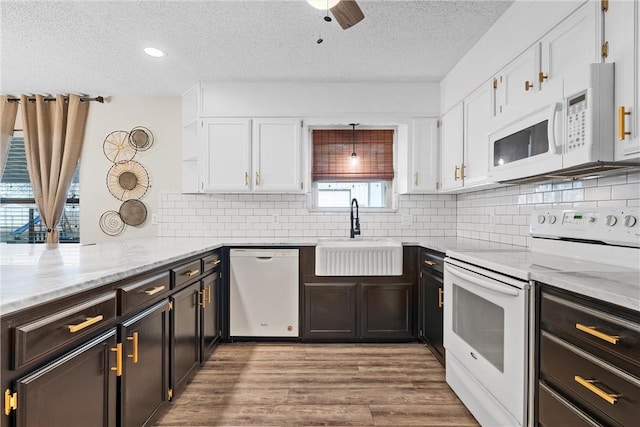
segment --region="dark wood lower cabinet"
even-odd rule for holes
[[[303,333],[303,338],[329,338],[333,339],[348,338],[357,338],[356,311],[356,283],[304,283],[305,315]]]
[[[422,269],[419,285],[419,290],[422,306],[423,338],[439,361],[444,364],[445,351],[443,343],[443,294],[444,286],[442,276],[435,274],[428,270]]]
[[[71,352],[35,371],[29,375],[16,380],[16,388],[19,399],[15,425],[21,427],[63,427],[116,426],[116,402],[117,388],[116,373],[110,369],[116,366],[116,353],[110,350],[116,348],[116,329],[112,330],[90,341]]]
[[[361,307],[360,312],[361,338],[408,339],[412,337],[413,312],[412,307],[412,295],[413,283],[387,284],[361,283],[360,288],[360,295]]]
[[[187,379],[191,371],[198,366],[200,357],[199,322],[200,305],[199,304],[199,294],[201,283],[199,280],[173,295],[170,299],[174,305],[171,311],[171,325],[173,332],[173,339],[171,344],[172,364],[172,377],[171,386],[174,393],[182,386]]]
[[[165,300],[122,324],[121,331],[121,341],[123,345],[123,353],[124,367],[121,379],[121,426],[132,427],[145,425],[168,398],[169,382],[168,374],[169,362],[169,313],[168,302]]]
[[[202,364],[206,360],[221,336],[220,314],[221,316],[220,303],[221,280],[219,271],[215,271],[202,280],[201,293],[202,306],[201,341],[200,361]]]

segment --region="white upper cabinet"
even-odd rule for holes
[[[300,120],[291,118],[259,118],[255,119],[233,118],[202,118],[202,128],[201,151],[198,157],[201,183],[201,191],[208,192],[289,192],[302,191],[301,166]]]
[[[441,123],[441,181],[442,183],[441,190],[453,190],[462,188],[464,182],[463,179],[465,166],[463,156],[463,103],[461,102],[442,116]]]
[[[251,190],[250,176],[251,172],[251,119],[223,118],[208,118],[201,121],[201,142],[198,168],[200,172],[200,191],[209,192],[245,192]]]
[[[463,171],[464,186],[467,187],[485,183],[488,178],[489,162],[489,135],[492,112],[492,96],[493,88],[491,83],[487,82],[475,91],[464,100],[464,173]]]
[[[605,40],[608,45],[608,54],[605,61],[615,63],[614,71],[615,75],[615,94],[614,98],[615,116],[615,135],[611,135],[614,146],[615,160],[622,160],[640,157],[640,137],[638,133],[640,129],[638,109],[639,103],[640,66],[637,61],[640,56],[640,43],[639,39],[640,23],[640,6],[637,1],[619,0],[610,0],[605,16]]]
[[[408,159],[411,169],[409,192],[416,193],[429,193],[434,192],[438,189],[439,169],[439,135],[438,120],[434,118],[414,118],[412,125],[412,141]]]
[[[527,103],[538,89],[537,83],[539,64],[539,44],[535,44],[517,57],[505,67],[494,77],[493,84],[495,96],[494,107],[494,115],[498,116]]]
[[[253,169],[254,191],[267,192],[294,192],[303,190],[303,184],[301,178],[301,123],[300,119],[280,118],[268,119],[262,118],[253,120]]]

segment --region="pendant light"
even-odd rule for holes
[[[340,0],[307,0],[308,3],[313,7],[320,10],[327,9],[329,9],[333,7],[337,4],[338,4]]]
[[[355,127],[360,124],[358,123],[351,123],[350,126],[352,126],[352,152],[350,158],[351,156],[352,161],[356,161],[358,158],[355,147],[356,139],[356,132]]]

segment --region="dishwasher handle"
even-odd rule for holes
[[[264,256],[257,256],[255,257],[258,262],[269,262],[273,260],[273,257],[269,256],[270,257]]]

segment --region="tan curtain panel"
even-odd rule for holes
[[[18,102],[9,102],[7,96],[1,94],[0,99],[0,178],[2,177],[6,163],[9,150],[10,139],[13,134],[18,108]]]
[[[393,160],[393,140],[394,130],[390,129],[381,130],[355,130],[355,150],[358,157],[357,161],[352,161],[351,156],[353,148],[353,135],[352,130],[313,130],[312,136],[313,154],[312,180],[317,181],[389,181],[394,179]]]
[[[28,96],[22,95],[21,101],[27,165],[36,203],[41,217],[48,230],[46,244],[57,244],[59,240],[56,227],[62,215],[72,177],[80,157],[89,107],[89,102],[81,102],[78,95],[70,95],[67,101],[65,96],[57,95],[55,101],[45,101],[43,96],[35,95],[35,102],[28,101]]]

